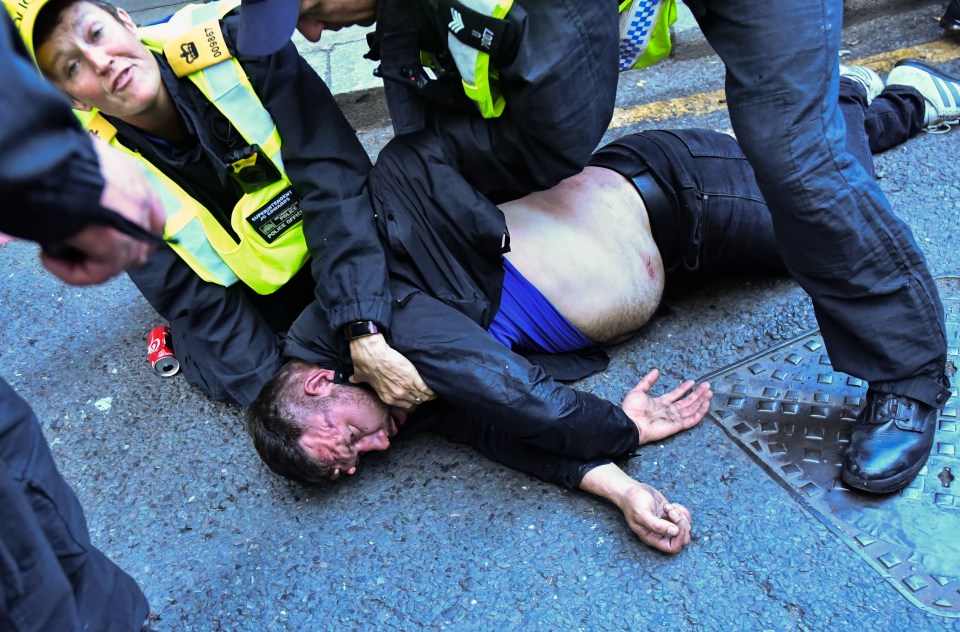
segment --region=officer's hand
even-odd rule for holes
[[[355,373],[349,378],[352,383],[366,382],[372,386],[384,403],[406,410],[411,410],[419,404],[436,398],[436,394],[427,386],[411,362],[387,344],[382,334],[379,333],[350,340],[350,351]]]
[[[46,253],[41,254],[43,265],[52,273],[67,283],[78,285],[89,285],[103,282],[125,269],[143,264],[154,247],[111,228],[92,224],[64,242],[73,251],[72,256],[56,256]],[[135,161],[111,148],[103,141],[95,139],[94,144],[100,160],[101,171],[105,179],[105,185],[100,201],[102,205],[154,233],[162,234],[165,220],[160,200],[150,187]]]

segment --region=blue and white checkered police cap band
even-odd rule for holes
[[[240,14],[240,26],[237,46],[242,54],[249,55],[266,55],[274,53],[290,40],[295,29],[299,15],[300,0],[242,0]]]
[[[629,70],[644,53],[648,45],[656,20],[656,12],[662,0],[635,0],[629,8],[625,10],[620,19],[621,28],[619,48],[620,52],[620,71]]]

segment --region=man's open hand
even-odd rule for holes
[[[659,376],[658,370],[654,369],[642,378],[638,384],[626,395],[621,406],[624,411],[637,425],[640,435],[640,445],[663,439],[683,430],[691,428],[701,421],[709,409],[712,393],[709,383],[701,383],[694,388],[694,382],[688,379],[673,390],[659,397],[653,398],[648,394]]]
[[[381,333],[350,340],[350,351],[355,373],[349,378],[352,383],[366,382],[372,386],[384,403],[406,410],[411,410],[422,403],[436,398],[436,394],[427,386],[414,366],[408,359],[388,345]]]

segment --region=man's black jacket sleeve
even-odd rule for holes
[[[66,239],[91,223],[95,223],[114,214],[101,206],[99,201],[104,184],[95,152],[64,97],[45,82],[27,54],[5,10],[0,29],[0,75],[4,82],[0,97],[0,187],[3,197],[3,211],[0,215],[0,230],[15,236],[45,243]]]
[[[328,88],[290,42],[275,54],[261,58],[239,58],[249,75],[254,89],[275,121],[282,140],[282,155],[286,172],[302,200],[304,233],[313,259],[313,274],[317,282],[316,296],[327,311],[327,320],[334,330],[354,320],[372,320],[389,328],[391,319],[391,301],[386,264],[374,221],[373,212],[363,191],[370,167],[370,160],[349,123],[342,114]]]
[[[512,433],[507,425],[482,419],[440,402],[437,406],[424,406],[424,412],[417,411],[416,428],[430,431],[452,442],[471,446],[489,459],[548,482],[562,485],[570,489],[578,489],[583,476],[591,469],[611,462],[610,458],[582,459],[550,453],[521,441]]]
[[[500,344],[468,317],[438,300],[422,293],[415,293],[405,297],[395,310],[396,327],[391,339],[392,346],[410,360],[440,399],[495,428],[504,428],[518,442],[536,447],[553,455],[562,455],[579,459],[618,458],[627,455],[639,445],[639,430],[619,406],[589,393],[571,388],[554,380],[540,368]]]

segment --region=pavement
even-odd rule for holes
[[[642,545],[626,527],[618,509],[487,461],[472,451],[427,435],[399,443],[389,453],[368,458],[359,474],[326,489],[310,490],[280,480],[263,468],[243,431],[239,409],[206,400],[177,376],[165,380],[152,373],[146,361],[146,335],[161,320],[123,276],[97,288],[68,288],[40,270],[31,243],[0,244],[0,373],[35,407],[60,468],[84,504],[94,542],[140,582],[150,600],[157,630],[521,630],[937,630],[960,629],[959,621],[914,606],[769,476],[712,421],[644,450],[624,468],[693,510],[695,541],[677,557],[659,554]],[[654,365],[663,372],[663,386],[718,370],[816,327],[811,305],[797,285],[786,278],[730,278],[675,300],[632,340],[613,349],[610,369],[577,385],[616,402]],[[960,194],[956,131],[923,135],[876,158],[881,187],[912,229],[935,276],[959,275]],[[622,74],[617,113],[607,138],[647,127],[728,127],[722,99],[722,65],[704,46],[677,39],[676,56],[653,68]],[[960,40],[944,37],[934,22],[940,2],[850,2],[843,37],[846,62],[864,60],[883,71],[901,56],[922,56],[960,76]],[[388,124],[373,117],[357,131],[372,155],[391,136]],[[345,102],[376,109],[376,88],[334,89]],[[333,70],[350,42],[325,38]]]

